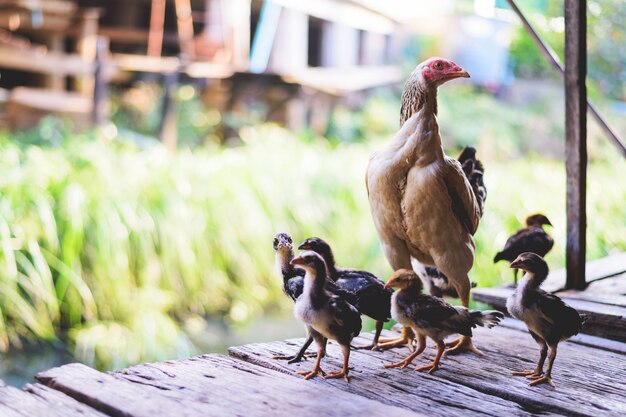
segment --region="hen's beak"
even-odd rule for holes
[[[304,242],[298,246],[298,250],[309,250],[310,248],[308,244],[309,243]]]
[[[515,259],[510,265],[510,268],[521,269],[523,269],[524,264],[523,260],[519,259]]]
[[[454,78],[470,78],[470,74],[466,71],[461,68],[452,72],[449,74]]]
[[[303,258],[299,257],[296,257],[291,260],[290,264],[295,266],[296,265],[304,265],[305,262],[304,262]]]

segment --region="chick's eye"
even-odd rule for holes
[[[275,246],[276,245],[278,244],[278,240],[276,237],[273,242]]]
[[[442,69],[443,67],[443,66],[442,62],[437,62],[434,64],[434,68],[438,70]]]
[[[287,240],[289,243],[292,243],[292,238],[290,237],[288,237]]]

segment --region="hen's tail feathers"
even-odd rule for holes
[[[476,149],[469,146],[464,148],[458,159],[476,197],[480,205],[481,216],[484,210],[484,206],[487,196],[487,190],[483,180],[484,174],[484,166],[476,157]]]
[[[476,310],[472,310],[469,312],[473,327],[474,326],[481,326],[485,327],[490,328],[497,326],[504,317],[504,313],[494,310],[484,311]]]

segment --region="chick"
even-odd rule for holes
[[[274,238],[273,245],[275,252],[275,264],[278,274],[282,277],[283,283],[283,292],[295,302],[302,293],[304,286],[304,270],[295,268],[290,263],[294,256],[292,237],[286,233],[277,233]],[[350,303],[354,305],[359,304],[355,295],[340,288],[331,280],[327,280],[325,285],[327,290],[336,295],[343,297]],[[288,363],[300,362],[304,356],[308,356],[305,352],[313,341],[313,338],[309,336],[297,354],[293,355],[275,355],[272,359],[281,359],[288,360]]]
[[[531,386],[546,383],[555,388],[551,374],[559,342],[579,333],[587,317],[566,304],[558,297],[544,291],[539,288],[541,284],[546,278],[549,272],[548,265],[542,257],[534,253],[526,252],[521,254],[511,263],[510,267],[525,270],[526,272],[515,292],[507,300],[507,309],[512,316],[525,322],[531,335],[540,347],[540,357],[534,370],[526,370],[512,373],[513,375],[524,376],[532,380]],[[543,371],[543,367],[547,354],[548,356],[548,365],[545,375]],[[548,355],[548,347],[550,351]]]
[[[376,321],[375,335],[371,344],[354,347],[358,349],[377,349],[380,336],[384,323],[390,319],[390,311],[392,290],[384,288],[384,282],[371,273],[366,271],[346,268],[340,268],[336,266],[333,252],[329,244],[321,238],[313,237],[304,241],[297,249],[304,250],[311,250],[319,254],[325,261],[328,277],[344,290],[354,293],[356,297],[360,313],[370,317]]]
[[[340,296],[334,295],[325,289],[326,273],[326,266],[322,258],[313,251],[305,251],[291,261],[291,264],[305,271],[303,294],[297,299],[294,311],[294,315],[306,324],[309,335],[315,340],[318,347],[318,354],[314,369],[309,372],[297,372],[305,375],[304,379],[309,379],[321,373],[324,378],[343,378],[348,382],[350,347],[352,339],[359,335],[362,326],[360,314],[356,308]],[[336,340],[342,348],[344,358],[342,370],[324,375],[320,365],[321,360],[325,353],[326,344],[328,339]]]
[[[511,262],[524,252],[533,252],[543,257],[551,250],[554,244],[553,238],[543,229],[543,225],[553,226],[545,215],[539,213],[526,217],[526,227],[517,231],[516,233],[508,238],[502,251],[498,252],[494,258],[494,264],[501,260],[505,260]],[[514,268],[514,285],[517,285],[517,280],[518,270]]]
[[[414,268],[422,280],[427,291],[433,296],[440,297],[459,298],[458,293],[447,277],[440,270],[435,267],[415,263]],[[475,288],[477,286],[476,282],[471,281],[471,288]]]
[[[472,337],[472,328],[479,326],[485,326],[489,328],[496,326],[504,316],[501,312],[470,310],[464,307],[450,305],[440,298],[429,295],[422,294],[423,283],[414,271],[406,269],[402,269],[395,272],[386,284],[387,288],[400,288],[392,295],[392,317],[399,323],[414,330],[417,336],[418,345],[416,350],[406,358],[399,362],[385,365],[386,368],[405,367],[411,364],[412,360],[426,348],[426,337],[431,338],[436,344],[438,349],[437,354],[433,362],[424,366],[416,368],[417,372],[427,370],[431,374],[438,369],[441,358],[445,348],[444,340],[447,336],[455,334]]]

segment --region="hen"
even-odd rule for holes
[[[437,122],[437,88],[446,82],[461,77],[469,77],[468,73],[453,62],[438,58],[432,58],[416,66],[404,88],[401,107],[401,128],[386,147],[372,156],[367,169],[366,182],[372,215],[385,254],[393,269],[411,269],[411,257],[424,264],[437,267],[448,279],[459,295],[463,306],[468,307],[471,286],[468,273],[473,264],[475,245],[473,236],[477,229],[483,206],[481,197],[476,195],[459,161],[445,155]],[[453,353],[470,350],[480,354],[468,336],[462,336],[448,352]],[[404,327],[402,336],[397,343],[406,343],[410,336],[410,330]]]
[[[546,383],[554,387],[551,374],[557,351],[558,343],[580,332],[587,317],[578,313],[575,309],[567,305],[558,297],[544,291],[539,288],[548,275],[548,266],[541,256],[534,253],[527,252],[519,255],[511,264],[511,268],[524,269],[526,273],[521,281],[514,294],[507,299],[507,309],[512,316],[525,322],[532,337],[540,345],[540,357],[534,370],[526,370],[512,373],[513,375],[524,376],[532,380],[531,386]],[[548,366],[544,375],[543,366],[547,355],[548,357]],[[548,346],[551,350],[548,356]]]

